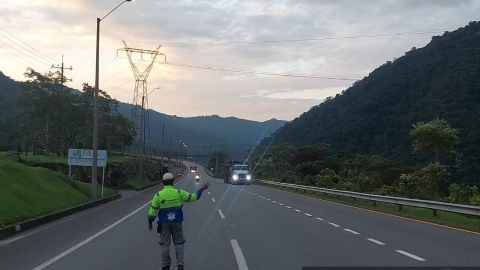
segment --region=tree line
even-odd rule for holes
[[[11,118],[4,117],[8,123],[8,135],[0,145],[5,150],[16,150],[24,152],[32,151],[37,154],[52,154],[65,157],[69,148],[92,148],[94,87],[84,83],[81,91],[73,90],[63,85],[61,76],[58,72],[42,74],[29,67],[24,74],[26,81],[18,83],[21,93],[16,101],[16,112]],[[132,145],[136,134],[135,125],[132,121],[126,118],[118,112],[118,102],[110,97],[107,92],[99,89],[99,149],[104,149],[108,151],[117,150],[123,147]]]
[[[413,141],[414,154],[431,156],[429,162],[412,165],[395,162],[378,156],[344,153],[332,154],[329,145],[296,147],[288,143],[282,143],[269,149],[265,149],[267,139],[255,149],[249,162],[253,167],[258,166],[254,173],[256,178],[267,179],[282,182],[367,193],[430,200],[434,200],[473,205],[480,205],[480,195],[476,186],[472,185],[461,185],[453,182],[449,167],[458,165],[461,155],[457,149],[459,141],[457,129],[452,128],[444,119],[436,119],[429,122],[419,122],[413,126],[410,133]],[[265,151],[265,156],[261,158]]]

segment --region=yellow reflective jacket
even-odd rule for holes
[[[151,225],[158,215],[158,223],[178,223],[183,222],[184,218],[182,209],[185,202],[193,202],[200,199],[203,189],[201,188],[195,193],[190,194],[187,191],[176,189],[172,186],[165,186],[162,190],[155,194],[152,200],[148,215],[148,221]]]

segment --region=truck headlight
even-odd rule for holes
[[[251,175],[247,175],[246,179],[247,177],[247,180],[251,180]]]
[[[238,179],[238,175],[233,175],[233,180],[237,180]]]

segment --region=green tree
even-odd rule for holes
[[[439,188],[441,184],[448,182],[449,177],[450,175],[445,166],[437,162],[434,162],[416,171],[410,175],[412,181],[416,182],[418,189],[418,198],[423,199],[434,200],[439,198]]]
[[[413,125],[413,130],[410,132],[414,139],[414,148],[415,152],[433,152],[435,156],[435,162],[439,162],[439,158],[443,156],[448,157],[458,157],[458,153],[453,149],[459,142],[458,131],[450,126],[445,120],[436,119],[427,123],[421,122],[417,124]]]

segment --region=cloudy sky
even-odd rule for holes
[[[100,53],[100,87],[122,102],[132,102],[135,83],[126,54],[116,50],[123,47],[123,40],[132,48],[153,50],[162,45],[160,49],[169,64],[161,64],[165,58],[158,57],[148,81],[149,91],[161,87],[149,95],[149,108],[168,114],[182,116],[212,115],[229,116],[261,121],[273,118],[291,120],[323,100],[351,86],[355,79],[362,78],[380,65],[402,55],[412,47],[424,47],[432,37],[446,30],[454,30],[480,18],[480,1],[472,0],[287,0],[279,1],[256,0],[220,1],[188,0],[167,1],[138,0],[126,3],[102,21]],[[83,82],[94,85],[96,18],[103,17],[122,0],[2,0],[0,4],[0,71],[17,80],[24,80],[22,75],[27,65],[46,73],[52,64],[59,64],[64,54],[66,66],[74,67],[65,75],[74,80],[67,85],[80,89]],[[151,58],[147,55],[133,54],[133,59],[142,70]],[[305,77],[274,76],[265,74],[309,75]],[[194,68],[190,66],[227,69],[223,71]]]

